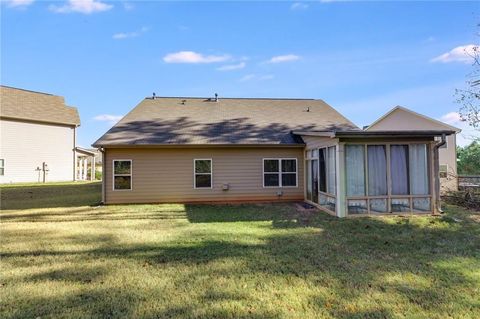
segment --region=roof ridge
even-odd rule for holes
[[[219,100],[226,99],[233,99],[254,100],[291,100],[312,101],[323,101],[322,99],[306,98],[278,98],[258,97],[260,98],[252,97],[219,97]],[[155,99],[202,99],[206,100],[211,99],[215,99],[215,97],[197,97],[177,96],[156,96]],[[143,98],[153,100],[152,96],[150,96]]]

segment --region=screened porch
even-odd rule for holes
[[[433,137],[450,133],[442,131],[390,132],[369,132],[361,131],[343,132],[299,132],[306,143],[305,160],[305,195],[306,201],[319,207],[329,213],[340,217],[351,216],[413,213],[418,214],[435,212],[438,174],[438,163],[433,155],[437,152],[439,143]]]

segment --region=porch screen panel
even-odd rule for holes
[[[328,150],[328,162],[327,166],[328,176],[327,193],[335,195],[336,191],[336,161],[335,147],[329,147]]]
[[[320,149],[319,152],[319,191],[323,192],[327,192],[326,177],[326,149]]]
[[[412,144],[411,143],[409,153],[410,182],[410,189],[412,195],[429,195],[428,167],[428,161],[427,144]]]
[[[368,159],[368,196],[374,196],[387,195],[387,168],[386,149],[385,145],[369,145],[367,153]]]
[[[391,183],[392,195],[409,195],[409,182],[408,165],[409,161],[408,152],[408,145],[391,145],[390,150],[390,158],[391,156],[390,163]]]
[[[346,159],[346,166],[347,188],[347,196],[365,196],[365,175],[364,152],[364,145],[345,145]]]
[[[312,200],[312,196],[313,186],[311,180],[312,182],[312,166],[311,162],[313,161],[308,160],[307,163],[306,167],[307,171],[307,198],[308,200]]]

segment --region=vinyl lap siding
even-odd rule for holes
[[[194,149],[106,149],[106,161],[104,165],[106,188],[106,203],[137,203],[219,201],[292,200],[303,200],[303,148],[228,148]],[[263,188],[263,158],[297,158],[298,168],[298,188]],[[112,164],[114,159],[131,159],[133,171],[132,184],[132,190],[113,191]],[[193,171],[194,159],[211,158],[213,170],[213,189],[194,189],[194,178]],[[223,184],[229,184],[229,191],[222,190]],[[283,197],[276,196],[279,190],[283,191]]]
[[[69,181],[73,180],[73,165],[74,131],[73,127],[69,127],[57,125],[40,124],[27,122],[5,120],[1,119],[0,124],[0,158],[5,159],[5,175],[0,177],[0,183],[33,182],[37,182],[43,179],[42,173],[36,170],[37,166],[41,168],[43,161],[47,163],[49,170],[46,181]]]

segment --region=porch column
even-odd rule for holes
[[[345,161],[345,143],[339,143],[336,148],[336,175],[337,180],[336,191],[336,215],[339,217],[346,217],[346,211],[347,207],[346,202],[346,184]]]
[[[83,162],[84,167],[83,174],[84,172],[83,180],[87,180],[88,166],[87,157],[84,157]]]
[[[95,156],[92,156],[91,159],[91,181],[94,181],[95,179]]]
[[[78,179],[81,180],[83,179],[83,157],[80,157],[78,161],[78,177],[79,175]]]

